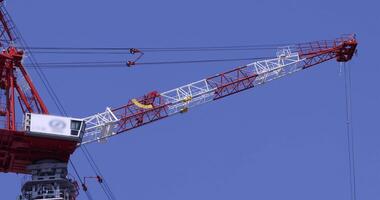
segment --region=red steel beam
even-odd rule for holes
[[[326,40],[322,41],[318,41],[307,43],[297,45],[297,50],[301,59],[305,59],[303,68],[307,68],[335,58],[339,62],[346,62],[352,59],[353,55],[355,54],[358,43],[354,35],[350,35],[343,37],[330,41]]]
[[[117,123],[118,127],[116,133],[119,133],[136,128],[155,121],[168,117],[167,106],[163,101],[158,92],[152,92],[148,94],[136,99],[140,104],[146,105],[150,105],[153,107],[150,109],[145,109],[140,107],[134,103],[131,99],[126,105],[112,110],[116,117],[120,119]]]

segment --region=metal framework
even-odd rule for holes
[[[27,170],[31,171],[32,176],[27,178],[22,187],[22,193],[19,198],[21,200],[75,200],[79,193],[79,187],[77,183],[74,179],[68,178],[67,163],[59,163],[52,161],[48,160],[29,166]]]
[[[152,92],[138,99],[133,99],[125,106],[113,110],[107,109],[105,113],[98,114],[85,118],[87,126],[82,142],[84,144],[104,139],[117,134],[172,115],[185,112],[190,108],[199,105],[224,97],[283,76],[301,69],[297,65],[301,60],[298,53],[292,53],[290,48],[279,50],[277,58],[255,62],[239,68],[205,79],[162,93]]]
[[[118,134],[170,116],[179,113],[185,113],[191,108],[208,102],[220,99],[271,81],[291,74],[329,60],[335,59],[339,62],[346,62],[352,59],[352,57],[356,50],[357,42],[354,35],[350,35],[331,41],[320,41],[300,44],[295,46],[285,47],[278,50],[275,58],[257,61],[211,77],[176,88],[162,93],[152,92],[142,97],[130,100],[127,105],[114,109],[108,109],[105,114],[114,117],[104,120],[88,123],[91,128],[86,130],[82,143],[83,144],[99,141]],[[92,119],[100,114],[84,118],[86,119]]]
[[[331,41],[321,41],[306,43],[280,49],[274,58],[251,63],[211,77],[161,93],[155,91],[131,100],[125,105],[114,109],[108,108],[103,112],[84,118],[87,128],[81,143],[56,139],[30,136],[25,131],[17,128],[16,119],[16,101],[19,101],[20,109],[23,113],[35,113],[48,114],[48,110],[23,65],[24,51],[15,46],[17,41],[22,41],[21,35],[17,31],[10,16],[4,7],[3,0],[0,0],[0,66],[0,172],[7,172],[32,174],[31,179],[23,183],[21,199],[26,200],[44,199],[57,200],[75,200],[78,194],[78,188],[75,181],[67,177],[67,163],[71,155],[76,149],[78,145],[104,140],[118,134],[179,113],[185,113],[191,108],[202,104],[223,98],[316,65],[334,59],[339,62],[347,62],[352,59],[357,47],[357,42],[354,35],[345,36]],[[139,54],[136,59],[127,62],[128,67],[134,65],[137,60],[144,54],[137,49],[130,49],[131,54]]]
[[[340,38],[334,40],[330,40],[318,41],[300,44],[296,46],[296,49],[299,53],[301,58],[305,58],[303,65],[304,68],[308,68],[315,65],[322,63],[329,60],[335,59],[339,62],[346,62],[352,59],[353,56],[356,52],[357,43],[355,35],[345,35]]]
[[[35,113],[48,114],[48,110],[34,85],[23,64],[24,52],[19,45],[24,45],[23,41],[4,5],[3,1],[0,1],[0,99],[0,172],[29,173],[27,166],[41,160],[51,159],[66,163],[76,148],[76,142],[71,142],[46,138],[41,138],[28,136],[16,121],[23,119],[23,114],[16,115],[17,109],[25,113]],[[16,107],[18,103],[20,107]]]
[[[30,77],[22,64],[24,52],[15,47],[16,42],[19,38],[13,22],[3,5],[1,2],[0,7],[0,46],[2,47],[2,51],[0,54],[0,118],[4,118],[2,127],[8,130],[17,131],[16,120],[16,114],[15,109],[16,105],[16,101],[18,101],[23,112],[31,112],[48,114],[48,110],[39,94]]]
[[[114,114],[110,108],[106,108],[106,112],[96,114],[92,116],[85,118],[84,119],[84,120],[86,124],[86,130],[88,134],[87,134],[83,136],[83,140],[88,141],[98,140],[101,138],[105,138],[111,136],[110,134],[113,134],[113,131],[111,131],[115,125],[115,123],[120,120],[114,115]]]

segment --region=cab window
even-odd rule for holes
[[[71,123],[71,135],[76,136],[78,136],[79,133],[83,122],[81,121],[76,120],[72,120]]]

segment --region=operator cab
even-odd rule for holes
[[[66,117],[49,115],[30,113],[25,113],[24,126],[26,134],[36,137],[45,137],[54,139],[75,141],[77,142],[81,142],[85,129],[85,124],[84,120],[75,118]]]

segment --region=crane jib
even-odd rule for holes
[[[353,35],[345,37],[339,38],[333,41],[317,41],[279,49],[274,58],[257,61],[207,78],[162,93],[152,92],[142,97],[130,100],[127,105],[86,118],[87,119],[93,119],[98,115],[114,116],[103,121],[99,119],[96,124],[90,121],[89,122],[81,144],[89,143],[105,139],[112,136],[179,113],[185,113],[191,108],[208,102],[232,95],[299,71],[329,60],[335,59],[339,62],[346,62],[350,60],[356,49],[357,42]]]

